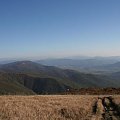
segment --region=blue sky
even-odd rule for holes
[[[60,57],[84,55],[91,56],[120,56],[120,0],[0,0],[0,58],[13,58],[11,57],[17,58],[28,57],[35,58],[39,57],[43,58],[50,57]]]

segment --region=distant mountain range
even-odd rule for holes
[[[16,61],[18,62],[14,62],[6,64],[0,65],[0,94],[54,94],[66,91],[68,89],[90,88],[93,87],[120,87],[119,81],[119,77],[115,77],[118,78],[114,80],[113,74],[107,75],[103,75],[89,74],[76,71],[75,70],[63,69],[57,67],[51,66],[42,65],[38,63],[30,61]],[[118,66],[117,64],[114,65]]]
[[[51,66],[55,66],[60,68],[69,69],[76,70],[81,72],[92,73],[97,73],[101,74],[102,73],[109,73],[116,72],[120,71],[120,64],[119,60],[120,61],[119,57],[114,57],[116,58],[112,57],[114,58],[110,57],[109,58],[95,57],[97,58],[85,59],[50,59],[35,61],[38,63],[45,65]]]
[[[120,57],[118,56],[102,57],[94,57],[80,56],[77,56],[73,57],[67,57],[63,59],[64,58],[58,59],[53,59],[37,60],[33,60],[34,62],[44,65],[49,66],[53,66],[65,69],[77,70],[78,71],[86,73],[101,74],[105,73],[106,75],[106,73],[119,72],[120,70],[119,65],[118,65],[120,61]],[[18,60],[19,59],[8,60],[10,59],[0,59],[0,64],[5,64],[14,62]]]
[[[79,67],[84,68],[91,67],[100,66],[104,65],[111,64],[118,62],[119,61],[108,59],[97,59],[93,58],[95,59],[81,59],[83,60],[79,59],[81,60],[77,59],[50,59],[35,61],[41,64],[53,66],[56,66],[61,67],[59,66],[64,67]]]

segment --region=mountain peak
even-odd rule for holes
[[[26,65],[37,64],[37,63],[30,61],[18,61],[14,62],[6,64],[4,65]]]

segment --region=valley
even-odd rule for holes
[[[59,94],[67,91],[67,89],[71,89],[90,88],[119,88],[120,86],[119,73],[110,75],[100,75],[88,73],[85,73],[74,70],[67,69],[63,69],[53,66],[48,66],[40,64],[35,62],[29,61],[17,61],[10,63],[1,65],[0,68],[0,94],[4,95],[5,94],[14,94],[18,95],[27,94]]]

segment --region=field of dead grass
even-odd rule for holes
[[[111,102],[111,98],[103,96],[77,95],[42,95],[40,96],[0,96],[0,120],[100,120],[101,117],[103,120],[105,119],[106,120],[105,117],[108,118],[116,118],[115,120],[119,119],[119,113],[119,106],[115,107],[112,105],[119,105],[120,103],[120,96],[112,96],[113,100],[116,104],[110,103],[111,107],[113,110],[113,112],[110,111],[109,106],[107,106],[106,101]],[[118,115],[115,116],[114,114],[116,111],[118,114]]]
[[[96,100],[96,97],[88,96],[70,95],[50,95],[46,96],[46,95],[44,96],[0,96],[0,120],[68,120],[83,120],[91,118],[92,114],[92,108],[93,104]]]

